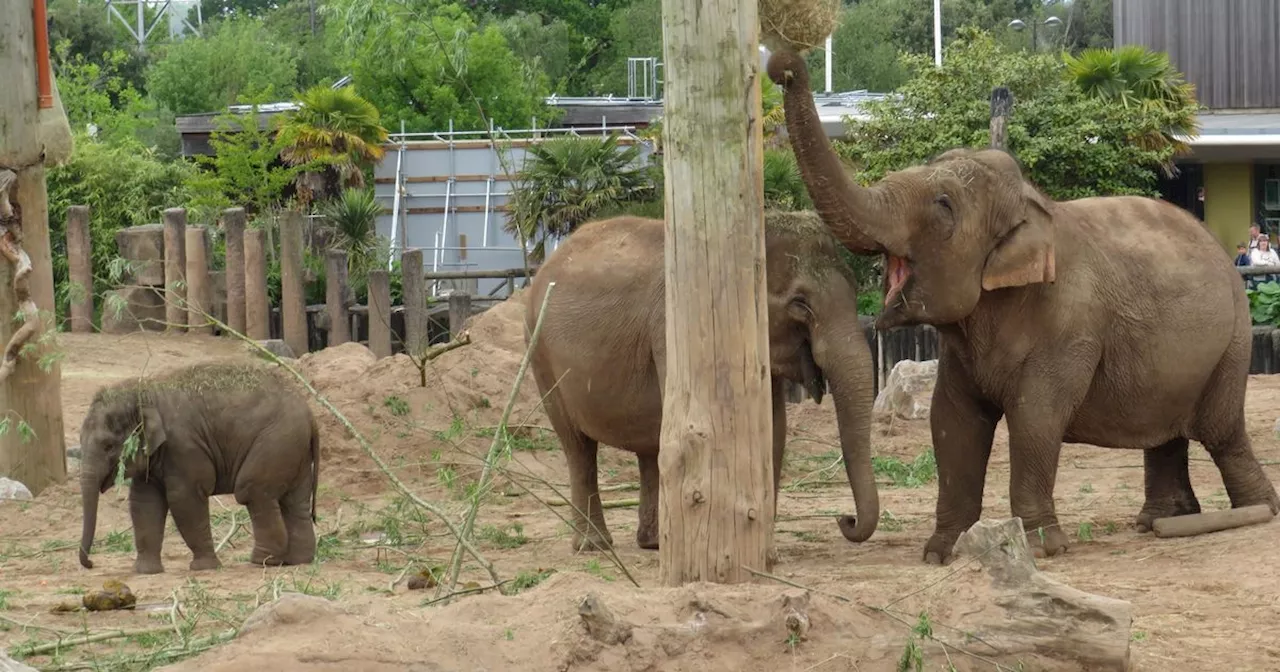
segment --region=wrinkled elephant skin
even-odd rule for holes
[[[1233,507],[1267,503],[1276,512],[1280,499],[1253,453],[1245,425],[1244,400],[1252,343],[1248,300],[1229,256],[1201,223],[1186,211],[1161,200],[1131,196],[1099,197],[1056,202],[1025,180],[1016,159],[1002,150],[953,149],[922,165],[894,172],[865,188],[846,174],[819,122],[803,58],[784,50],[771,55],[767,74],[783,88],[788,134],[816,210],[835,235],[855,254],[886,254],[885,304],[878,328],[931,323],[939,332],[939,371],[930,411],[939,482],[935,531],[922,553],[927,562],[948,562],[958,535],[978,520],[994,430],[1002,416],[1007,421],[1010,445],[1010,497],[1012,514],[1021,517],[1039,556],[1065,552],[1068,541],[1056,514],[1053,491],[1063,441],[1144,451],[1146,500],[1136,524],[1143,532],[1154,518],[1200,511],[1188,474],[1188,440],[1201,441],[1218,466]]]
[[[529,288],[526,319],[526,343],[535,325],[548,284],[556,282],[530,364],[569,467],[575,550],[608,549],[614,543],[605,526],[597,478],[597,447],[601,443],[638,454],[641,484],[637,543],[644,549],[658,548],[658,461],[666,370],[663,220],[623,216],[586,223],[565,239],[540,268]],[[780,475],[786,426],[784,379],[801,384],[818,403],[829,386],[836,409],[843,453],[858,516],[838,517],[839,528],[849,541],[861,542],[872,535],[879,520],[879,503],[870,460],[870,414],[873,394],[870,351],[857,318],[857,281],[838,253],[838,242],[812,213],[767,212],[765,217],[768,314],[772,384],[774,504]]]

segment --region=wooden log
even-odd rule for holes
[[[392,353],[392,341],[390,284],[388,271],[381,269],[369,270],[367,283],[368,293],[368,346],[376,358],[390,357]]]
[[[1153,521],[1153,531],[1156,537],[1165,538],[1192,536],[1268,522],[1275,518],[1269,505],[1259,504],[1249,506],[1177,516],[1158,518]]]
[[[0,380],[0,410],[9,428],[0,435],[0,475],[20,481],[36,496],[67,477],[59,360],[44,357],[57,351],[58,343],[43,339],[54,327],[54,288],[45,165],[64,153],[47,145],[55,140],[41,126],[41,116],[49,115],[51,127],[63,114],[55,109],[39,110],[33,10],[30,2],[0,2],[0,163],[0,172],[10,172],[0,195],[0,235],[5,253],[0,256],[0,348],[17,347],[11,373]],[[0,536],[10,537],[12,528],[6,519]],[[57,152],[56,157],[40,154],[48,149]],[[49,81],[56,97],[57,82]],[[0,517],[8,518],[15,514],[5,511]],[[24,320],[13,319],[22,313]]]
[[[265,237],[265,231],[261,229],[248,229],[243,232],[244,250],[244,276],[245,334],[250,338],[256,340],[268,340],[270,336],[270,313],[267,289],[267,265]]]
[[[423,254],[421,250],[412,250],[402,254],[401,270],[402,276],[402,291],[405,314],[405,351],[413,357],[421,357],[428,345],[429,325],[425,289],[425,278],[423,272]]]
[[[990,100],[990,122],[989,131],[991,147],[1001,149],[1007,148],[1007,121],[1013,107],[1013,98],[1009,88],[1002,86],[993,88]]]
[[[74,333],[89,333],[93,331],[94,302],[92,268],[92,250],[89,226],[90,220],[90,211],[87,205],[73,205],[68,208],[66,224],[66,239],[71,291],[69,311],[69,330]]]
[[[225,265],[226,323],[231,330],[244,335],[247,329],[246,316],[246,274],[244,241],[245,237],[245,210],[239,206],[223,210],[223,233],[225,237]]]
[[[455,291],[448,296],[449,317],[449,328],[451,340],[458,338],[463,331],[467,320],[471,315],[471,297],[470,293]]]
[[[325,257],[326,305],[328,316],[327,345],[331,347],[351,341],[349,315],[347,309],[348,282],[347,275],[347,253],[342,250],[328,250]]]
[[[283,340],[300,356],[310,351],[307,327],[303,259],[303,216],[299,211],[287,210],[280,220],[281,297],[282,330]]]
[[[187,321],[187,309],[185,304],[187,293],[185,276],[186,266],[185,244],[186,212],[183,207],[167,208],[163,213],[165,257],[164,265],[165,283],[165,309],[166,331],[183,331]]]
[[[966,603],[957,622],[949,623],[955,630],[935,631],[935,637],[955,647],[1013,667],[1020,661],[1029,669],[1081,669],[1127,671],[1130,665],[1130,648],[1133,607],[1130,602],[1080,591],[1041,573],[1036,567],[1021,519],[980,520],[962,535],[955,546],[958,553],[978,560],[990,578],[988,595],[965,593]],[[986,601],[995,608],[983,608]]]
[[[213,294],[208,265],[208,232],[205,226],[189,226],[185,231],[186,276],[187,280],[187,311],[186,322],[188,332],[212,335],[213,326],[206,314],[213,315]]]
[[[773,541],[772,386],[768,369],[767,298],[764,268],[763,138],[758,118],[760,88],[759,23],[756,3],[733,0],[661,0],[664,62],[681,64],[664,83],[665,265],[665,341],[667,345],[659,459],[659,555],[661,584],[675,586],[693,582],[738,583],[754,579],[748,568],[769,568]]]

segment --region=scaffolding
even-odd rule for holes
[[[163,21],[168,16],[169,38],[173,39],[184,33],[184,28],[197,35],[202,34],[199,28],[203,26],[200,0],[105,0],[109,22],[113,17],[119,21],[137,42],[140,49],[145,51],[147,42],[155,28]],[[126,18],[118,7],[134,6],[133,19]],[[147,7],[158,9],[148,22],[147,15]],[[195,9],[196,23],[194,26],[189,20],[191,9]],[[186,7],[185,14],[177,14],[179,7]]]

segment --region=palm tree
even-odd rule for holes
[[[322,197],[332,194],[340,187],[364,187],[363,169],[382,158],[385,152],[382,144],[388,139],[388,131],[381,125],[377,108],[349,88],[333,89],[325,85],[316,85],[298,96],[299,108],[284,116],[279,133],[285,145],[280,157],[291,166],[319,162],[326,167],[321,172],[306,172],[298,177],[298,188],[302,199],[307,202],[318,195]]]
[[[1199,108],[1194,88],[1171,63],[1166,53],[1151,50],[1141,45],[1127,45],[1113,49],[1093,48],[1085,50],[1077,57],[1065,52],[1062,57],[1068,76],[1087,95],[1115,102],[1127,108],[1135,106],[1158,110],[1173,117],[1162,132],[1135,139],[1148,149],[1171,145],[1176,156],[1190,152],[1189,146],[1178,137],[1188,138],[1197,135],[1200,129],[1196,114]],[[1163,169],[1167,176],[1173,176],[1172,156]]]
[[[340,196],[324,204],[321,209],[321,214],[333,228],[337,238],[335,246],[348,252],[348,273],[353,282],[361,280],[372,264],[378,245],[376,219],[383,209],[372,189],[347,188],[342,191]]]

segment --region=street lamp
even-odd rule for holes
[[[1041,22],[1030,21],[1031,33],[1031,43],[1032,51],[1036,51],[1038,47],[1037,38],[1037,26]],[[1019,32],[1027,28],[1027,23],[1020,19],[1014,19],[1008,23],[1008,27]],[[1062,22],[1060,18],[1056,16],[1049,16],[1041,24],[1047,27],[1054,27],[1061,26]]]

